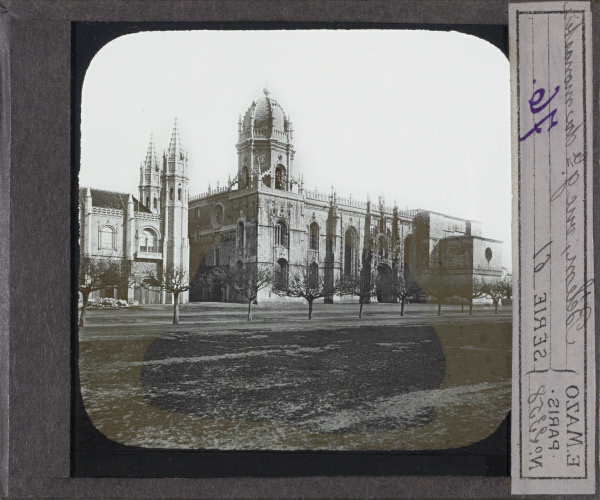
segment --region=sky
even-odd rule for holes
[[[189,155],[190,196],[205,192],[208,186],[223,185],[237,174],[237,122],[254,101],[261,99],[266,86],[294,125],[295,171],[304,175],[305,188],[329,193],[333,184],[339,196],[376,200],[381,194],[390,206],[395,200],[400,208],[424,209],[483,222],[483,236],[503,241],[503,265],[510,270],[511,206],[510,117],[509,61],[500,50],[484,40],[457,32],[382,30],[204,31],[145,32],[123,36],[105,45],[92,60],[83,82],[80,186],[138,194],[140,162],[144,161],[152,133],[159,158],[168,146],[176,117],[183,147]]]

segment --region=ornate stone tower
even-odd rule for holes
[[[139,187],[140,201],[155,213],[161,213],[162,168],[157,159],[154,144],[153,137],[151,136],[146,158],[140,167],[140,183]]]
[[[163,237],[163,265],[168,269],[174,269],[183,268],[186,274],[189,270],[188,208],[189,184],[187,153],[182,149],[176,119],[168,151],[163,155],[162,200],[162,212],[164,216]],[[181,294],[180,298],[183,303],[188,301],[188,292]],[[166,296],[166,301],[169,302],[170,298]]]
[[[236,146],[238,153],[238,180],[240,189],[244,189],[252,185],[264,186],[289,191],[299,182],[293,169],[293,160],[295,152],[293,146],[293,130],[292,123],[275,99],[270,97],[270,92],[265,87],[264,91],[265,97],[258,102],[253,102],[242,120],[240,115],[238,126],[238,142]]]
[[[324,278],[329,286],[333,286],[336,279],[340,278],[341,273],[340,264],[340,257],[339,253],[341,237],[338,230],[340,218],[337,201],[337,196],[332,186],[332,191],[330,200],[330,204],[326,226],[326,248],[324,268]],[[334,303],[334,297],[332,294],[324,298],[324,303]]]

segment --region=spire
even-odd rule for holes
[[[174,159],[178,160],[181,155],[181,142],[177,125],[177,118],[175,118],[174,127],[170,143],[168,150],[168,155],[169,159]]]
[[[153,137],[153,134],[151,134],[150,140],[145,161],[145,165],[146,169],[154,169],[159,170],[159,166],[156,155]]]

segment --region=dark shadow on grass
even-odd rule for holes
[[[318,434],[362,433],[402,429],[426,425],[436,417],[435,408],[427,404],[405,407],[399,412],[384,411],[386,402],[402,394],[439,388],[445,376],[445,360],[440,342],[432,326],[416,326],[402,328],[386,326],[364,326],[329,330],[270,332],[257,330],[212,338],[205,333],[200,337],[187,332],[170,333],[153,342],[146,353],[141,376],[145,399],[150,404],[163,410],[213,419],[284,422]]]

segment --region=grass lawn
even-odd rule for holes
[[[452,448],[474,443],[494,432],[510,409],[511,369],[511,307],[501,307],[496,316],[492,306],[476,306],[471,317],[458,306],[443,306],[441,316],[437,316],[437,305],[409,304],[404,317],[399,316],[399,304],[366,304],[362,319],[358,318],[358,304],[315,304],[313,320],[307,320],[307,305],[273,303],[254,308],[254,322],[246,322],[246,305],[195,303],[181,306],[180,325],[172,325],[172,306],[142,306],[134,309],[89,311],[87,326],[79,332],[81,389],[85,407],[95,426],[110,439],[129,445],[168,448],[307,450],[420,450]]]

